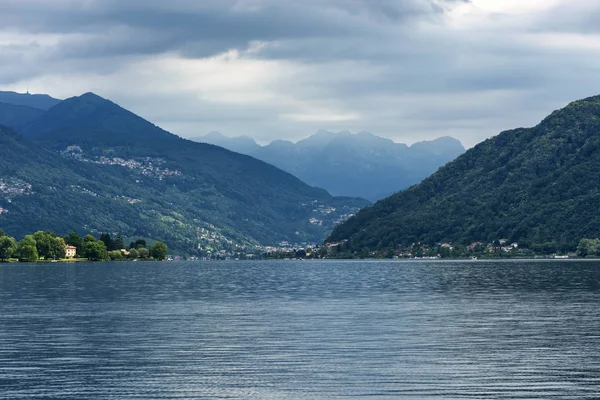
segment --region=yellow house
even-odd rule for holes
[[[71,246],[70,245],[66,246],[66,258],[74,258],[76,254],[77,249],[75,246]]]

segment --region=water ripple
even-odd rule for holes
[[[326,262],[130,263],[57,265],[0,265],[0,399],[205,399],[328,399],[332,398],[479,399],[573,399],[600,398],[600,263],[588,262]]]

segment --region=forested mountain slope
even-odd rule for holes
[[[293,176],[259,160],[214,146],[181,139],[107,100],[90,93],[63,101],[20,130],[29,140],[3,130],[6,142],[0,155],[0,179],[9,180],[14,178],[31,187],[26,195],[0,196],[0,205],[9,211],[0,215],[0,227],[17,236],[35,229],[51,229],[63,234],[72,229],[79,231],[105,231],[130,236],[135,235],[164,240],[171,247],[188,251],[246,244],[273,244],[281,241],[298,242],[322,241],[335,224],[368,203],[362,199],[334,198],[322,189],[310,187]]]
[[[566,108],[554,112],[536,127],[506,131],[476,146],[419,184],[368,207],[336,228],[329,238],[329,242],[348,240],[351,249],[358,250],[366,247],[372,249],[395,248],[421,241],[430,244],[441,242],[467,244],[476,241],[491,241],[503,238],[526,245],[552,243],[561,248],[574,249],[582,237],[600,237],[600,96],[570,103]]]
[[[10,127],[16,130],[20,130],[44,114],[44,111],[39,109],[18,105],[0,102],[0,125]]]

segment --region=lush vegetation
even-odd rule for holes
[[[0,180],[16,180],[32,185],[23,194],[0,193],[0,207],[9,211],[0,215],[0,226],[13,236],[20,237],[43,226],[63,235],[73,230],[80,234],[110,232],[126,237],[145,237],[168,242],[173,251],[182,254],[199,255],[207,249],[217,249],[248,245],[322,241],[344,214],[356,211],[369,202],[359,199],[331,197],[326,191],[308,186],[293,176],[261,161],[214,146],[184,140],[161,129],[111,102],[91,94],[62,101],[17,133],[0,127]],[[102,158],[154,163],[153,167],[173,174],[143,174],[140,169],[98,161]],[[78,145],[82,151],[72,157],[64,154],[64,150],[71,145]],[[317,205],[326,211],[315,211]]]
[[[17,130],[23,129],[26,126],[42,115],[45,111],[24,106],[4,103],[0,102],[0,125],[9,126]]]
[[[349,252],[407,247],[419,242],[430,244],[448,242],[454,245],[467,245],[477,241],[488,243],[504,238],[511,242],[518,242],[522,247],[544,249],[549,252],[575,251],[581,238],[600,236],[600,215],[597,208],[600,203],[600,97],[593,97],[572,103],[564,109],[554,112],[534,128],[507,131],[474,147],[418,185],[392,196],[366,208],[345,223],[338,226],[330,236],[328,242],[348,240]]]
[[[5,235],[4,231],[0,230],[0,261],[6,261],[13,259],[25,262],[36,262],[40,260],[56,260],[65,259],[67,255],[67,246],[76,247],[76,254],[74,258],[80,258],[92,261],[101,261],[114,260],[118,261],[139,259],[146,260],[165,260],[167,256],[167,246],[162,242],[157,241],[148,249],[146,245],[146,241],[142,239],[132,242],[126,250],[121,237],[112,238],[109,234],[102,234],[99,239],[89,234],[82,238],[76,233],[72,232],[63,238],[50,231],[39,231],[24,237],[19,243],[12,237]]]
[[[581,257],[600,257],[600,239],[597,238],[593,239],[589,239],[585,238],[581,239],[577,248],[577,255]]]

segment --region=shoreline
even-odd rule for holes
[[[35,264],[39,263],[43,264],[66,263],[91,262],[95,263],[116,262],[149,262],[166,261],[164,260],[155,260],[151,259],[143,260],[145,259],[122,260],[93,260],[77,258],[78,259],[71,259],[49,260],[25,261],[21,261],[14,259],[0,261],[0,264]]]

